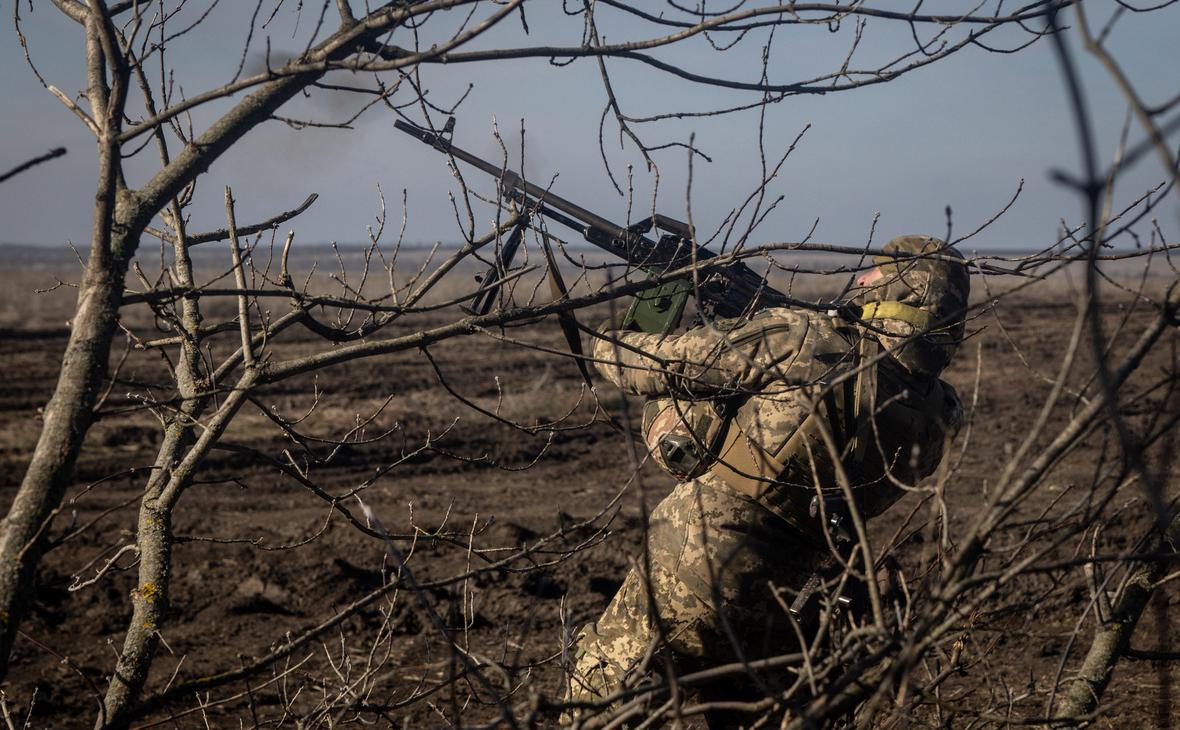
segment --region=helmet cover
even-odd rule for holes
[[[969,272],[960,252],[939,239],[922,235],[907,235],[890,240],[883,249],[884,255],[873,258],[884,276],[861,291],[854,299],[862,305],[871,302],[898,302],[928,314],[932,323],[927,330],[910,321],[881,313],[868,321],[874,329],[884,332],[872,332],[901,364],[915,374],[935,377],[948,365],[964,335],[967,306],[970,290]]]

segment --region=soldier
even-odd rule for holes
[[[938,378],[962,340],[970,277],[958,251],[927,236],[906,236],[889,241],[875,267],[858,278],[853,318],[791,308],[767,308],[748,318],[714,321],[674,336],[615,330],[596,342],[594,354],[602,374],[626,392],[646,397],[642,432],[653,459],[680,482],[650,515],[645,559],[631,570],[604,614],[578,634],[569,699],[579,703],[596,703],[669,663],[677,675],[715,664],[797,652],[799,642],[771,585],[787,589],[779,599],[801,606],[831,543],[830,518],[854,509],[865,519],[881,513],[911,486],[934,471],[960,422],[961,408],[953,387]]]

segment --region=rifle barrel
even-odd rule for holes
[[[513,195],[530,197],[538,203],[538,212],[582,233],[589,242],[624,259],[659,274],[659,268],[680,261],[687,262],[688,255],[661,258],[661,246],[636,232],[617,225],[545,189],[525,180],[516,172],[495,165],[452,144],[450,138],[439,133],[401,120],[395,120],[395,127],[427,144],[500,180],[501,194],[509,198]],[[742,262],[737,260],[719,271],[749,301],[756,297],[765,305],[779,306],[796,301],[769,286],[765,280]],[[695,246],[696,260],[701,261],[714,257],[713,253],[701,246]]]
[[[496,166],[469,152],[452,144],[449,140],[437,133],[396,119],[395,127],[415,137],[438,150],[465,162],[498,179],[505,190],[515,190],[544,203],[549,208],[565,214],[583,222],[574,229],[596,228],[621,241],[639,238],[635,234],[549,191],[523,179],[514,171]]]

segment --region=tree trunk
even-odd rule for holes
[[[80,286],[77,306],[54,394],[44,409],[42,430],[25,475],[7,515],[0,523],[0,681],[6,676],[9,656],[18,627],[32,598],[32,584],[37,565],[46,547],[50,523],[67,487],[72,481],[76,460],[84,438],[92,422],[95,400],[107,372],[110,345],[117,323],[127,261],[124,255],[95,255],[93,249]],[[126,240],[118,240],[112,248],[117,251],[127,250]]]
[[[269,118],[282,105],[328,71],[326,66],[269,80],[230,109],[136,192],[122,187],[120,134],[128,77],[127,61],[119,52],[110,18],[73,3],[55,3],[65,14],[86,27],[88,90],[94,121],[98,124],[99,170],[90,253],[55,393],[46,407],[41,434],[28,469],[7,516],[0,522],[0,681],[4,680],[16,632],[32,597],[32,580],[46,546],[49,524],[73,475],[76,459],[93,418],[94,401],[107,372],[110,343],[116,328],[127,266],[145,227],[186,185],[199,176],[246,133]],[[384,8],[370,13],[363,22],[350,21],[300,58],[297,62],[312,64],[344,59],[414,14],[412,8]],[[149,665],[153,645],[144,643]]]

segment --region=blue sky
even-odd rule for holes
[[[951,206],[956,233],[973,229],[1001,208],[1025,179],[1024,193],[1009,214],[966,247],[1028,249],[1051,243],[1063,217],[1076,224],[1082,215],[1077,199],[1049,180],[1051,168],[1078,169],[1078,153],[1060,75],[1048,40],[1018,54],[992,54],[973,47],[886,84],[819,96],[791,96],[766,110],[764,142],[768,157],[776,159],[807,124],[811,126],[769,190],[785,199],[752,235],[752,242],[800,240],[816,222],[815,241],[862,245],[878,212],[876,243],[908,232],[946,233],[946,206]],[[403,189],[408,201],[407,242],[456,241],[459,231],[447,195],[458,190],[440,155],[393,129],[390,111],[374,108],[350,130],[293,130],[275,121],[254,130],[199,183],[190,228],[198,230],[223,226],[222,185],[233,185],[241,222],[264,218],[319,192],[318,204],[293,223],[299,242],[362,241],[377,212],[378,188],[386,195],[394,235],[400,226]],[[527,128],[527,173],[536,181],[558,176],[552,190],[612,219],[624,220],[628,202],[614,191],[605,173],[597,145],[598,125],[605,99],[594,60],[582,59],[562,68],[536,59],[428,67],[421,72],[435,104],[447,104],[475,85],[459,109],[455,144],[498,160],[500,151],[490,132],[493,118],[510,142],[516,160],[521,120]],[[0,241],[54,245],[88,241],[95,171],[93,142],[82,125],[38,84],[26,65],[10,22],[0,36],[0,170],[52,147],[66,145],[70,154],[0,186]],[[712,163],[697,159],[690,193],[683,149],[661,151],[658,211],[683,219],[690,198],[698,230],[710,234],[759,182],[756,111],[719,117],[692,118],[638,127],[647,142],[686,142],[691,134]],[[1126,14],[1107,41],[1149,103],[1163,102],[1180,91],[1180,6],[1147,15]],[[178,84],[190,95],[229,80],[240,60],[252,3],[222,1],[199,32],[176,43],[170,57]],[[755,93],[696,86],[621,59],[606,62],[624,112],[637,116],[755,102]],[[84,88],[82,31],[44,2],[22,7],[31,55],[48,81],[72,96]],[[838,66],[852,40],[852,23],[836,32],[813,26],[776,32],[768,68],[772,81],[792,81]],[[753,33],[735,50],[717,54],[701,39],[659,56],[701,72],[756,81],[765,34]],[[528,5],[529,37],[513,17],[479,46],[577,44],[582,27],[552,2]],[[1101,67],[1078,53],[1104,158],[1113,155],[1127,107]],[[909,28],[870,18],[852,64],[859,67],[913,47]],[[259,66],[268,34],[274,55],[306,43],[316,3],[308,3],[298,27],[286,17],[254,35],[246,66]],[[608,156],[616,173],[635,163],[635,217],[651,206],[653,181],[630,146],[619,150],[615,125],[607,121]],[[350,96],[320,92],[294,103],[291,113],[329,120],[346,118],[357,102]],[[1161,162],[1149,156],[1120,182],[1116,200],[1129,201],[1164,179]],[[603,11],[600,30],[609,41],[639,36],[640,27]],[[1174,237],[1180,227],[1177,204],[1170,202],[1156,213],[1165,232]],[[132,182],[144,180],[156,159],[152,150],[129,163]],[[1093,24],[1104,22],[1116,4],[1087,2]],[[203,107],[192,119],[198,131],[227,105]],[[923,12],[948,12],[971,7],[961,2],[925,3]],[[424,30],[443,33],[459,19],[442,13]],[[1011,33],[989,37],[989,42],[1010,48],[1023,37]],[[486,228],[490,210],[476,208],[477,230]],[[925,39],[937,29],[928,25],[917,30]],[[264,0],[262,14],[267,16],[275,0]],[[1132,125],[1132,144],[1144,136]],[[338,75],[336,82],[365,82]]]

